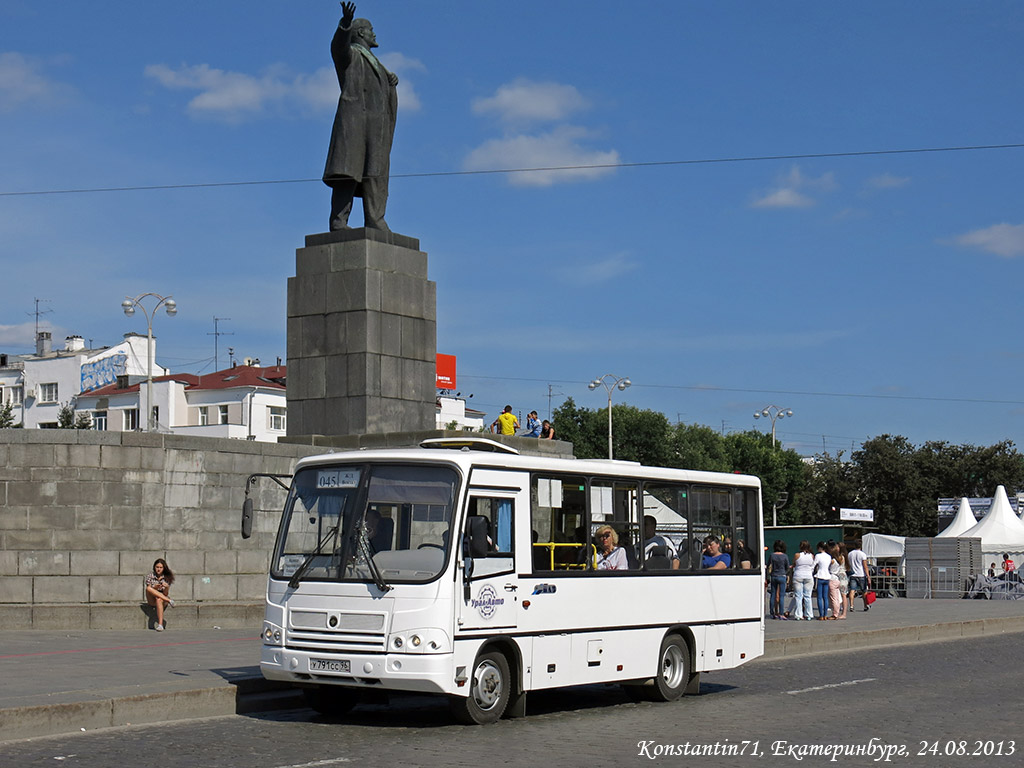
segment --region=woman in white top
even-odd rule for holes
[[[815,587],[819,621],[828,619],[829,598],[830,566],[833,558],[828,554],[825,542],[821,540],[816,547],[818,551],[814,558],[814,569]]]
[[[618,546],[618,534],[610,525],[601,525],[595,533],[595,543],[598,549],[596,569],[601,570],[624,570],[628,569],[627,557],[624,549]]]
[[[794,563],[793,579],[795,595],[795,601],[794,620],[810,620],[812,616],[812,600],[811,596],[813,579],[812,574],[814,559],[811,553],[809,542],[805,540],[800,542],[799,551],[794,557]]]

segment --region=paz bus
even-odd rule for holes
[[[625,461],[588,460],[527,455],[494,440],[471,438],[425,440],[419,447],[344,452],[299,459],[292,476],[253,475],[247,482],[241,533],[251,536],[253,511],[248,487],[258,477],[273,477],[288,491],[270,564],[260,666],[264,677],[302,686],[310,706],[323,713],[343,714],[368,690],[428,692],[447,695],[457,720],[476,725],[525,714],[529,691],[597,683],[621,684],[635,697],[666,701],[699,691],[700,673],[734,667],[763,654],[763,575],[760,557],[717,570],[702,568],[703,543],[711,537],[742,542],[759,554],[763,537],[760,481],[751,476],[648,467]],[[613,529],[627,558],[619,570],[601,570],[595,531]],[[644,516],[654,517],[659,534],[675,544],[676,558],[669,557],[669,547],[644,547]]]

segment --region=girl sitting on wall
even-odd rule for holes
[[[157,619],[154,629],[158,631],[164,631],[164,621],[163,616],[165,607],[173,607],[175,603],[168,597],[170,585],[174,583],[175,576],[163,558],[157,558],[153,565],[153,572],[145,576],[145,593],[148,604],[156,608]]]

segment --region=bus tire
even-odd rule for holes
[[[497,721],[503,715],[509,700],[511,685],[511,678],[507,658],[500,652],[492,651],[478,656],[474,663],[470,683],[469,697],[454,697],[451,702],[453,715],[459,722],[470,725],[486,725]]]
[[[664,638],[660,648],[657,672],[653,680],[653,686],[650,692],[653,700],[665,702],[677,700],[683,695],[690,677],[690,662],[689,649],[684,639],[677,635],[669,635]]]
[[[321,685],[303,689],[303,695],[308,706],[320,714],[334,717],[346,714],[360,701],[360,694],[358,690],[340,686],[328,685]]]

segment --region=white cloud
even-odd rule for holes
[[[588,107],[589,103],[574,86],[550,82],[536,82],[521,78],[510,83],[500,86],[493,96],[475,100],[472,106],[473,112],[477,114],[494,114],[502,121],[508,123],[517,123],[564,120],[574,113]]]
[[[769,193],[763,197],[756,200],[752,203],[753,207],[760,208],[784,208],[807,207],[815,205],[815,201],[793,189],[785,188],[780,188]]]
[[[12,112],[17,108],[25,104],[51,104],[58,103],[66,98],[70,92],[70,87],[50,79],[40,72],[40,63],[15,52],[0,53],[0,112]]]
[[[27,322],[16,325],[0,325],[0,344],[11,346],[31,346],[34,350],[35,338],[34,322]]]
[[[639,264],[626,253],[617,253],[597,261],[577,263],[568,269],[563,270],[563,276],[567,281],[577,284],[595,284],[611,281],[638,268]]]
[[[958,245],[981,249],[1008,258],[1024,255],[1024,224],[1018,225],[1012,225],[1004,222],[985,228],[972,231],[957,237],[955,241]]]
[[[826,193],[836,188],[837,184],[832,173],[826,173],[818,177],[808,177],[804,175],[798,166],[793,166],[788,173],[778,179],[777,186],[753,201],[751,205],[756,208],[794,208],[809,207],[815,205],[817,201],[806,192]]]
[[[414,88],[414,83],[410,78],[408,73],[414,71],[426,72],[426,67],[420,60],[408,57],[398,52],[393,52],[380,55],[379,59],[387,69],[399,76],[399,82],[397,87],[398,95],[399,110],[411,112],[420,110],[422,105],[419,97]],[[337,100],[336,92],[333,99]]]
[[[510,183],[517,186],[537,186],[544,187],[563,182],[589,181],[612,173],[616,169],[609,167],[591,167],[615,165],[621,160],[616,150],[601,151],[587,148],[579,142],[590,134],[585,128],[565,125],[546,133],[535,135],[519,135],[489,140],[469,153],[464,163],[465,170],[484,170],[518,168],[560,168],[565,170],[543,170],[508,174]]]
[[[175,69],[162,64],[145,67],[145,75],[154,79],[168,89],[200,92],[188,103],[188,111],[194,115],[234,121],[272,111],[283,112],[298,110],[304,113],[328,111],[336,106],[338,97],[337,78],[332,68],[324,67],[311,74],[290,74],[282,67],[270,67],[260,76],[217,69],[204,64],[196,65],[183,65]]]
[[[145,67],[145,75],[152,78],[168,89],[199,92],[188,104],[188,111],[194,115],[235,122],[269,113],[318,114],[335,110],[339,93],[336,73],[332,67],[323,67],[310,74],[293,74],[281,65],[270,66],[259,76],[213,68],[206,64],[183,65],[175,69],[161,63]],[[404,75],[408,71],[425,69],[421,62],[398,53],[391,53],[380,57],[386,67],[399,75],[399,108],[403,111],[417,111],[421,105],[418,95]]]
[[[886,173],[868,179],[866,183],[870,187],[877,189],[885,189],[898,188],[909,184],[911,180],[910,177],[899,177]]]

